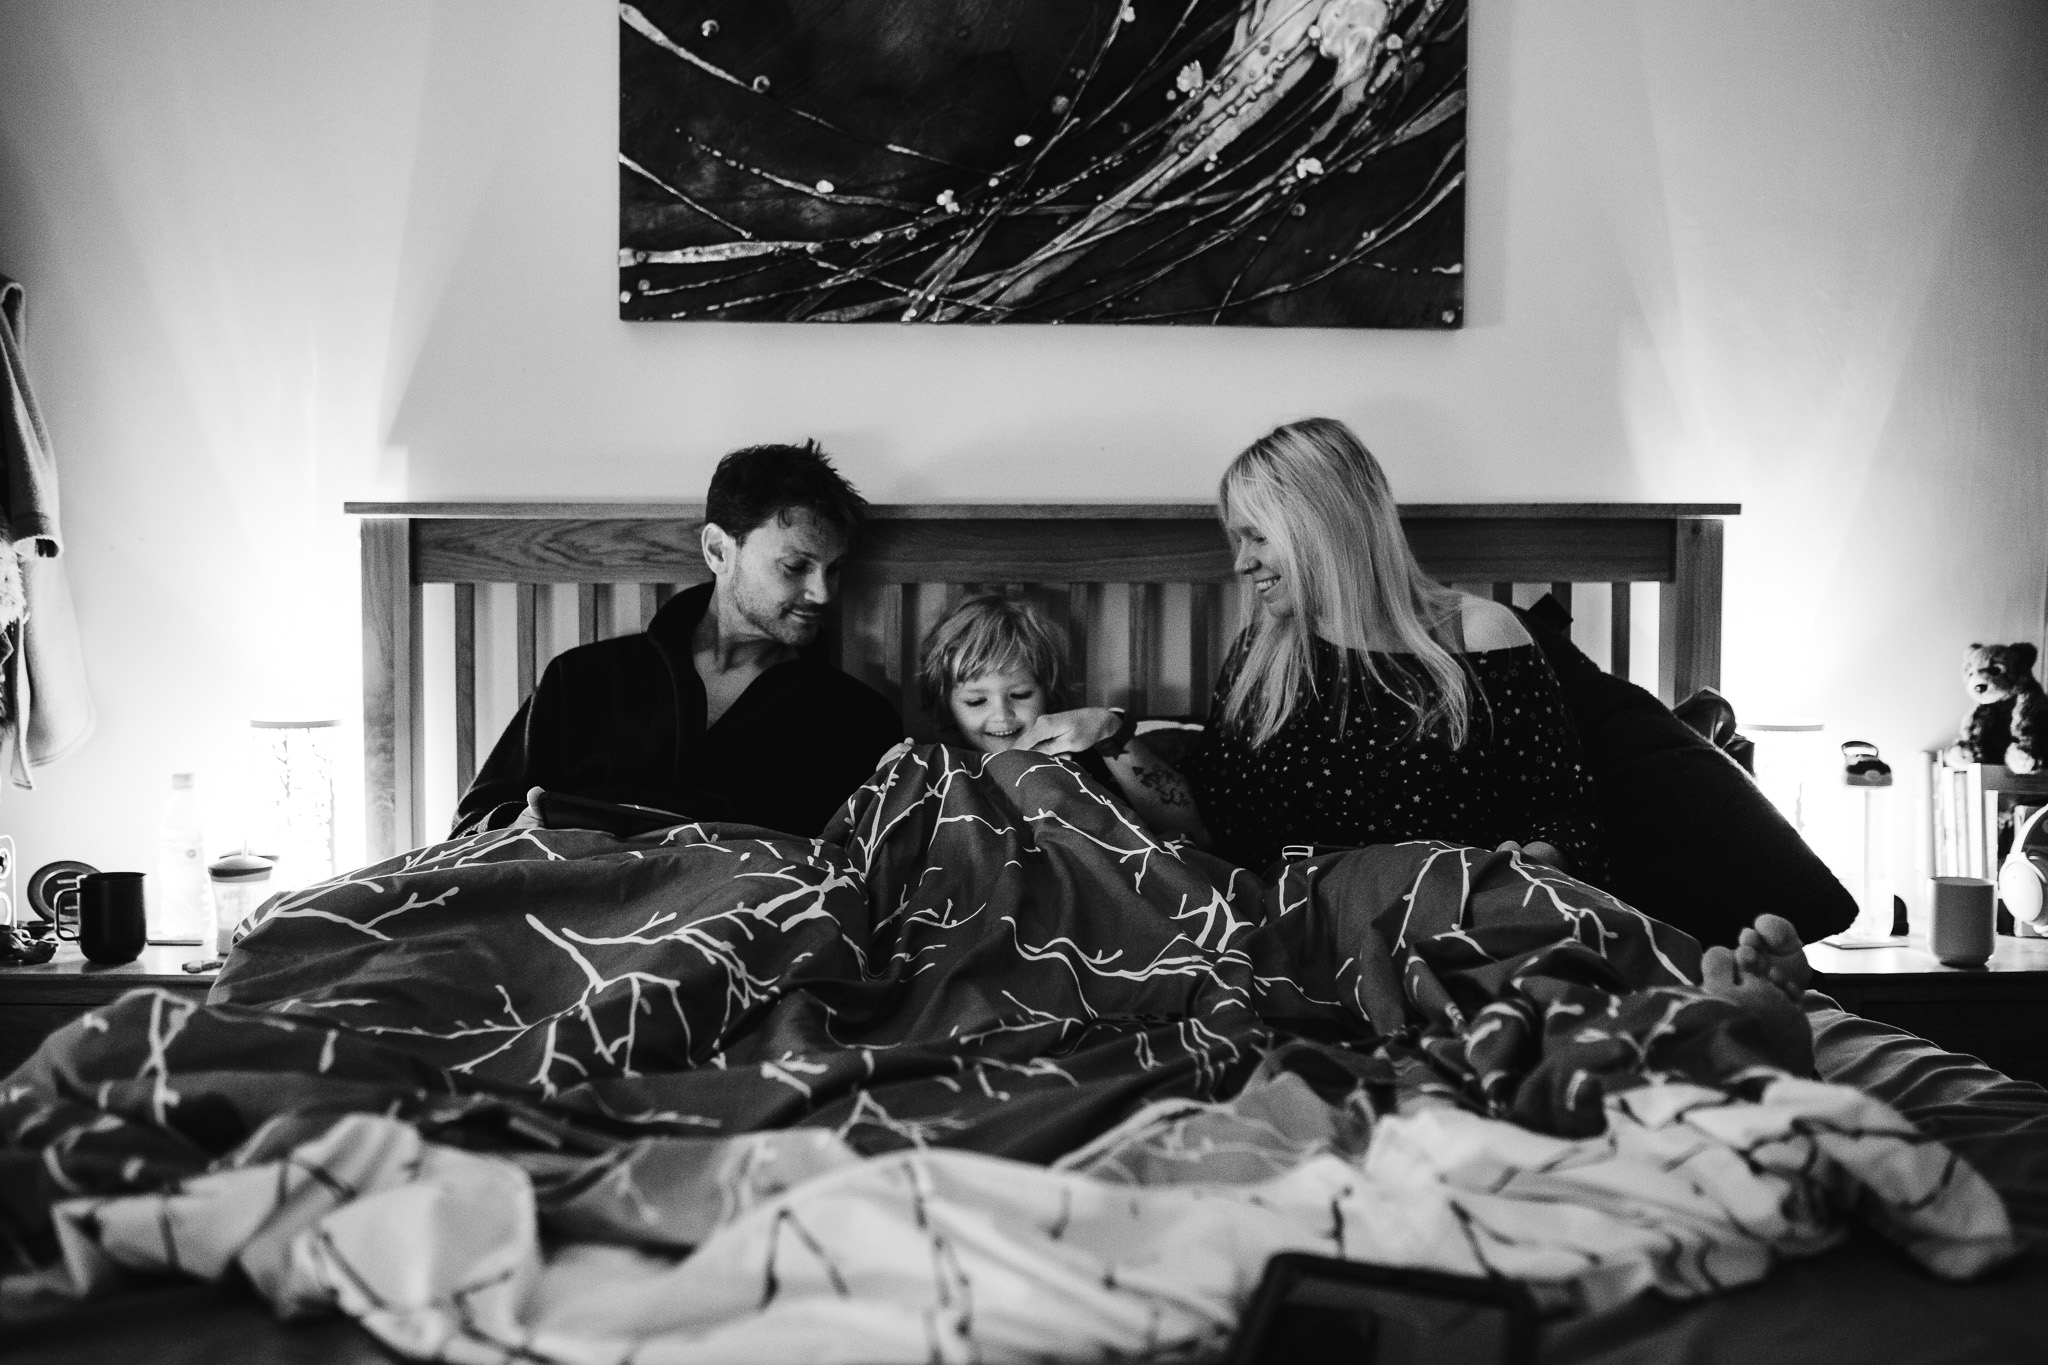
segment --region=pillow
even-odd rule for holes
[[[1759,913],[1777,913],[1791,922],[1807,943],[1845,930],[1857,914],[1854,899],[1737,763],[1684,723],[1648,691],[1602,671],[1569,638],[1570,616],[1548,595],[1533,608],[1518,613],[1558,678],[1568,714],[1578,730],[1592,781],[1610,865],[1608,889],[1628,903],[1710,945],[1731,945]]]

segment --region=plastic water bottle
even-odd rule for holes
[[[175,773],[171,779],[172,790],[161,820],[156,887],[146,909],[151,942],[199,944],[205,940],[212,921],[207,884],[207,866],[203,851],[202,813],[193,773]]]
[[[1852,938],[1885,938],[1891,936],[1894,924],[1894,880],[1891,869],[1892,842],[1888,836],[1892,827],[1890,789],[1883,787],[1866,787],[1861,790],[1859,872],[1855,889],[1859,911],[1850,931]]]
[[[1877,745],[1855,740],[1843,742],[1844,781],[1852,797],[1847,852],[1850,865],[1848,877],[1859,911],[1846,937],[1865,940],[1889,938],[1894,925],[1894,881],[1891,871],[1893,813],[1891,805],[1892,769],[1880,758]]]

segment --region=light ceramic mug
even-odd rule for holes
[[[1994,945],[1995,913],[1995,885],[1986,879],[1966,877],[1933,877],[1930,947],[1937,960],[1949,966],[1981,966],[1990,958]]]

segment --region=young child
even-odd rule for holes
[[[1027,602],[995,594],[969,597],[933,626],[923,642],[919,679],[926,707],[950,719],[962,744],[990,753],[1038,745],[1050,736],[1051,727],[1033,724],[1062,710],[1067,692],[1066,648],[1062,633]],[[1096,779],[1120,793],[1147,825],[1164,837],[1207,842],[1190,788],[1181,775],[1132,736],[1125,721],[1111,738],[1072,756]]]

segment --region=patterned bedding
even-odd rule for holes
[[[1651,1290],[1691,1297],[1764,1276],[1775,1260],[1832,1246],[1858,1218],[1940,1275],[1974,1275],[2014,1249],[2004,1204],[1967,1164],[1876,1099],[1784,1073],[1751,1015],[1695,988],[1698,946],[1584,885],[1509,856],[1417,843],[1296,863],[1275,883],[1159,842],[1068,764],[1032,755],[971,756],[932,746],[879,773],[820,842],[696,825],[632,841],[577,831],[502,833],[437,845],[273,903],[203,1008],[140,992],[58,1034],[0,1092],[0,1213],[19,1260],[42,1267],[0,1283],[6,1311],[113,1289],[136,1270],[247,1276],[281,1313],[345,1310],[400,1352],[467,1360],[996,1359],[1201,1352],[1215,1347],[1273,1251],[1299,1250],[1519,1278],[1556,1306],[1607,1308]]]

